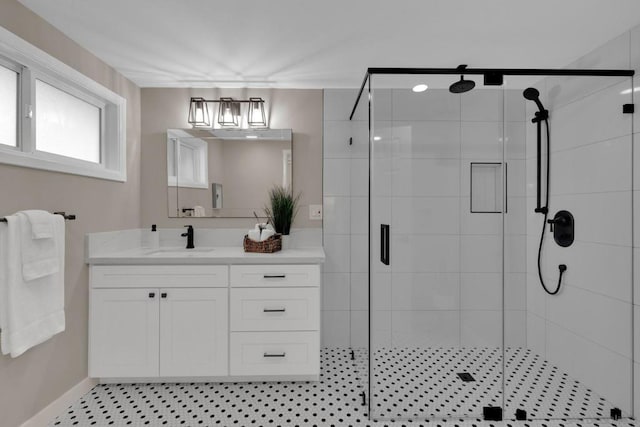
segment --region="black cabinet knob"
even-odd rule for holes
[[[167,293],[161,293],[161,298],[167,298]]]
[[[149,299],[150,298],[154,298],[155,297],[155,293],[151,292],[148,294]]]

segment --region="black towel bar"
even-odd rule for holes
[[[74,220],[76,219],[76,215],[75,214],[71,214],[67,215],[66,212],[54,212],[54,214],[61,215],[66,219],[64,220]],[[2,217],[1,219],[0,217],[0,222],[7,222],[6,218]]]

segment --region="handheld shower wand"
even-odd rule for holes
[[[538,90],[530,87],[524,90],[523,95],[525,99],[535,102],[538,108],[532,123],[536,123],[537,127],[537,205],[534,212],[548,214],[548,209],[549,171],[549,135],[548,112],[541,103]],[[545,206],[541,206],[541,155],[542,151],[541,142],[542,138],[541,131],[541,126],[544,119],[547,130],[547,159],[546,166],[547,176],[546,183],[547,181],[546,201]]]
[[[524,98],[528,100],[534,101],[538,107],[539,111],[540,112],[544,112],[547,116],[548,118],[548,112],[544,107],[541,102],[539,98],[540,92],[536,89],[531,87],[524,90],[523,93]]]
[[[546,225],[548,221],[549,205],[550,173],[550,148],[549,113],[544,107],[539,98],[540,92],[536,89],[531,87],[523,90],[523,95],[525,99],[535,102],[538,108],[532,120],[537,126],[537,206],[534,211],[537,213],[542,213],[544,217],[540,239],[537,261],[539,280],[544,290],[550,295],[554,295],[558,293],[561,286],[563,273],[567,270],[567,266],[563,264],[559,264],[559,277],[556,289],[551,292],[547,287],[542,276],[541,265],[541,256],[544,239]],[[542,123],[544,120],[546,131],[546,180],[545,203],[543,207],[541,204],[541,168],[542,136]]]

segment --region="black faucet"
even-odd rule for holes
[[[187,226],[187,232],[180,235],[183,237],[187,237],[187,242],[186,249],[194,249],[194,230],[192,225],[185,225],[186,228]]]

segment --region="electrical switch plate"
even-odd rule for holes
[[[323,216],[322,205],[310,205],[309,208],[309,219],[312,220],[322,220]]]

